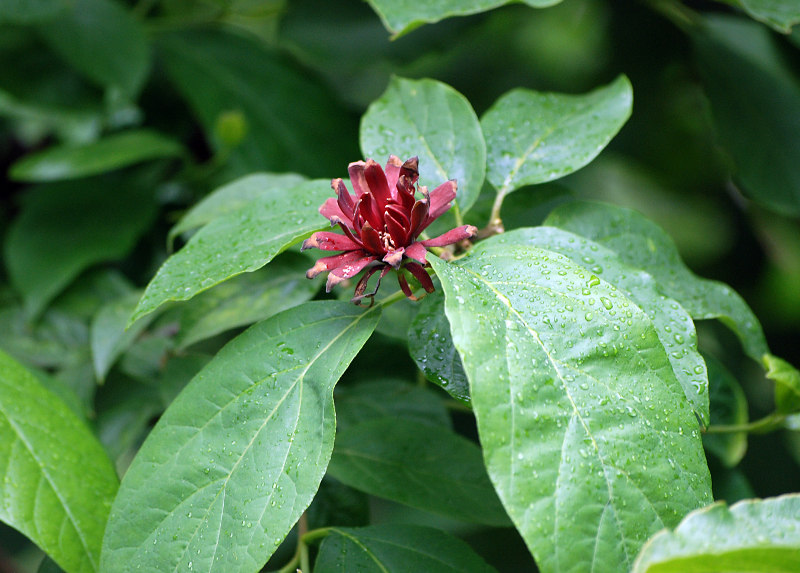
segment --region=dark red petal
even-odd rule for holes
[[[326,283],[326,292],[330,292],[332,287],[346,279],[350,278],[356,275],[368,265],[376,260],[375,256],[370,255],[359,259],[355,261],[343,264],[333,269],[329,274]]]
[[[391,194],[388,185],[385,173],[379,164],[370,159],[366,162],[365,172],[364,172],[367,184],[372,195],[377,205],[378,211],[382,213],[387,203],[391,198]]]
[[[369,190],[364,175],[364,171],[366,164],[362,161],[361,161],[351,163],[348,167],[348,171],[353,189],[355,193],[356,200],[361,197],[361,195]]]
[[[340,222],[339,225],[346,236],[356,243],[360,245],[361,248],[363,248],[363,244],[353,233],[350,229]]]
[[[353,198],[348,191],[342,179],[338,178],[333,180],[331,185],[337,196],[337,204],[342,212],[352,216],[355,204]]]
[[[361,215],[364,221],[368,222],[375,229],[382,230],[383,228],[382,211],[379,211],[375,201],[371,193],[366,191],[360,198],[355,208],[355,212]]]
[[[412,185],[416,184],[419,176],[418,169],[418,165],[419,161],[417,155],[405,161],[402,166],[400,172],[400,177],[405,177]]]
[[[423,267],[416,263],[408,263],[404,268],[408,269],[412,274],[420,283],[429,294],[435,290],[433,283],[430,277]]]
[[[428,220],[429,205],[427,200],[420,200],[415,203],[411,211],[410,226],[410,239],[415,239],[426,225],[426,221]]]
[[[394,155],[390,155],[389,159],[386,165],[385,170],[386,178],[389,189],[393,197],[395,194],[395,189],[400,173],[400,169],[402,164],[400,159]]]
[[[408,223],[403,224],[402,220],[396,216],[399,214],[387,208],[384,218],[386,227],[396,246],[404,246],[409,240],[409,232]]]
[[[455,180],[450,180],[440,185],[430,193],[430,209],[428,217],[428,223],[437,218],[449,209],[451,202],[456,198],[457,184]]]
[[[347,214],[342,211],[335,198],[328,198],[319,209],[320,214],[332,221],[332,225],[341,222],[352,228],[353,223],[352,218],[352,214]]]
[[[310,280],[321,273],[358,260],[366,255],[366,253],[362,251],[350,251],[336,255],[318,259],[313,267],[307,271],[306,275]]]
[[[475,226],[469,225],[465,225],[453,229],[437,237],[421,241],[422,245],[426,247],[441,247],[455,243],[462,240],[470,238],[476,235],[478,230]]]
[[[322,250],[335,251],[341,251],[362,250],[362,245],[352,240],[347,236],[332,232],[323,231],[314,233],[307,239],[303,243],[301,250],[312,248],[318,248]]]
[[[405,250],[402,246],[399,248],[389,252],[383,257],[382,261],[393,267],[397,269],[402,261]]]
[[[361,230],[360,236],[366,250],[373,253],[381,256],[387,252],[381,241],[378,231],[371,227],[369,223],[365,223]]]
[[[423,264],[427,263],[426,262],[426,255],[428,251],[422,243],[418,242],[414,242],[405,249],[405,253],[406,257],[417,261]]]
[[[410,222],[409,217],[410,213],[403,210],[401,206],[393,202],[386,206],[386,211],[391,212],[395,220],[402,226],[407,229],[410,227]]]
[[[402,271],[397,273],[398,277],[398,281],[402,290],[406,297],[412,300],[419,300],[413,295],[413,291],[410,288],[403,272]]]

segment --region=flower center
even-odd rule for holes
[[[395,243],[389,233],[385,231],[379,231],[379,237],[383,246],[387,252],[392,251],[396,249]]]

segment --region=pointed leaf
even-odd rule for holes
[[[419,423],[405,418],[387,417],[371,420],[348,428],[337,433],[335,448],[328,471],[332,476],[353,488],[414,507],[464,521],[499,526],[508,525],[508,518],[492,488],[481,459],[480,447],[443,427]]]
[[[42,387],[33,374],[0,350],[0,477],[0,519],[27,536],[69,573],[97,571],[104,528],[110,507],[117,489],[117,478],[114,469],[100,444],[83,422],[76,417],[60,399]]]
[[[444,311],[444,295],[438,290],[425,297],[419,306],[419,311],[409,327],[408,334],[409,353],[429,380],[437,384],[459,401],[469,404],[469,384],[459,356],[451,337],[450,326]]]
[[[775,398],[776,410],[781,413],[792,413],[800,411],[800,372],[786,361],[776,356],[769,354],[765,354],[763,358],[763,364],[766,371],[766,377],[775,382]]]
[[[238,179],[215,190],[191,208],[170,231],[169,236],[170,243],[179,235],[202,226],[217,218],[237,210],[267,193],[272,189],[286,190],[296,186],[306,180],[302,175],[290,174],[255,173]]]
[[[63,58],[88,78],[103,87],[116,90],[131,98],[136,96],[147,76],[150,64],[149,44],[145,32],[138,19],[131,15],[124,5],[116,0],[73,0],[67,3],[67,9],[59,13],[58,17],[41,23],[37,26],[43,40]]]
[[[584,166],[596,157],[627,121],[632,109],[632,87],[626,76],[621,76],[612,83],[583,95],[572,95],[536,92],[528,89],[515,89],[502,96],[480,119],[487,147],[487,178],[503,195],[526,185],[542,183],[563,177]]]
[[[380,306],[366,311],[348,303],[322,301],[306,303],[255,325],[223,348],[177,397],[156,425],[128,470],[112,509],[103,546],[101,570],[111,572],[141,570],[250,572],[260,569],[312,500],[325,471],[333,445],[335,426],[333,386],[372,332],[380,316]]]
[[[12,165],[9,171],[10,178],[19,181],[40,182],[81,178],[117,169],[152,159],[177,156],[183,153],[181,145],[175,141],[151,130],[132,130],[111,135],[94,142],[81,145],[65,145],[53,147],[26,156]]]
[[[664,349],[648,316],[620,291],[559,254],[530,246],[502,242],[502,234],[478,244],[468,255],[453,265],[431,256],[427,257],[443,284],[447,317],[467,374],[485,462],[499,496],[542,571],[627,570],[645,539],[666,525],[675,524],[684,514],[711,501],[710,480],[696,420],[672,371]],[[611,310],[600,302],[603,297],[613,302]]]
[[[687,516],[674,531],[662,531],[647,543],[636,560],[632,573],[715,573],[720,571],[790,573],[800,570],[800,494],[791,494],[763,500],[745,500],[728,508],[724,503],[718,503],[694,512]]]
[[[419,156],[420,185],[428,186],[430,192],[445,181],[456,179],[458,186],[456,201],[462,212],[466,212],[474,203],[478,196],[485,176],[486,148],[477,116],[466,98],[447,84],[428,79],[415,80],[393,77],[383,95],[369,106],[361,121],[360,136],[361,149],[365,157],[373,158],[383,165],[392,153],[404,160],[414,156]]]
[[[131,319],[131,323],[140,317],[151,312],[167,301],[188,299],[200,292],[241,273],[254,271],[264,266],[278,254],[325,224],[317,209],[331,194],[329,180],[315,180],[302,183],[289,189],[273,188],[241,209],[214,220],[195,234],[183,249],[167,259],[147,287]]]
[[[777,31],[787,34],[791,33],[791,28],[800,22],[800,5],[794,0],[735,0],[735,2],[753,18],[770,26]]]
[[[646,313],[652,322],[662,346],[666,351],[675,377],[680,384],[687,399],[704,424],[709,424],[709,410],[708,378],[705,363],[697,348],[697,336],[690,315],[673,299],[663,296],[654,278],[645,272],[625,264],[616,253],[594,242],[560,229],[543,226],[544,227],[518,229],[505,234],[500,242],[530,245],[560,253],[584,268],[592,276],[598,276],[613,285]],[[599,301],[608,311],[626,313],[624,308],[615,307],[611,299],[602,296]]]
[[[673,241],[665,232],[654,223],[634,211],[610,205],[574,202],[557,207],[546,220],[545,224],[561,228],[590,239],[616,252],[622,261],[636,268],[644,270],[655,278],[661,291],[675,300],[690,313],[694,320],[718,318],[738,336],[747,354],[758,362],[768,350],[760,323],[743,299],[732,289],[723,283],[700,278],[690,271],[682,261]]]
[[[314,573],[356,572],[361,573],[399,573],[405,571],[416,571],[428,573],[491,573],[495,571],[463,541],[440,530],[416,525],[394,524],[385,524],[361,528],[332,528],[322,544],[314,568]]]

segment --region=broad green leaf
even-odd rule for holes
[[[125,475],[111,512],[103,546],[101,570],[113,573],[137,570],[252,572],[261,568],[312,500],[326,468],[333,445],[335,429],[333,386],[372,332],[380,316],[380,306],[366,311],[348,303],[322,301],[306,303],[255,325],[223,348],[177,397],[153,429]]]
[[[737,380],[726,368],[723,364],[709,355],[704,355],[708,369],[710,404],[710,426],[725,425],[739,425],[748,423],[748,405],[746,397]],[[719,458],[726,467],[731,468],[739,464],[746,452],[747,446],[747,432],[731,432],[729,433],[704,433],[703,442],[705,448]],[[715,489],[718,484],[715,479]]]
[[[796,146],[796,135],[800,129],[800,85],[791,66],[782,59],[781,50],[774,42],[770,31],[757,23],[737,18],[719,16],[705,20],[705,25],[692,36],[714,123],[720,142],[727,150],[735,163],[734,177],[739,181],[745,194],[757,202],[781,213],[800,215],[800,146]]]
[[[126,296],[111,302],[103,306],[94,317],[91,324],[90,341],[94,370],[97,379],[102,382],[119,356],[130,347],[139,335],[148,327],[150,323],[157,315],[151,314],[144,320],[139,321],[126,330],[127,321],[141,296],[141,291],[133,291]]]
[[[311,504],[306,511],[309,530],[330,526],[332,524],[339,526],[351,527],[367,525],[370,521],[370,499],[366,494],[349,487],[329,476],[325,476],[322,481],[320,487]]]
[[[342,172],[357,154],[353,123],[347,112],[339,107],[323,86],[313,81],[293,63],[251,38],[218,30],[208,30],[165,34],[159,36],[157,46],[170,78],[203,124],[209,142],[215,150],[230,150],[226,163],[235,173],[244,174],[266,170],[280,172],[292,171],[311,176],[320,177]],[[246,124],[246,133],[243,140],[231,151],[217,132],[218,119],[233,111],[241,114]]]
[[[273,189],[284,190],[294,187],[306,180],[302,175],[292,174],[254,173],[236,180],[217,189],[191,208],[170,231],[169,236],[170,243],[180,234],[193,230],[207,224],[215,219],[239,209]]]
[[[179,320],[179,329],[176,339],[179,350],[197,342],[234,328],[249,325],[267,318],[281,311],[311,299],[320,287],[320,280],[307,280],[304,273],[314,264],[308,257],[289,252],[284,254],[259,271],[240,275],[200,294],[184,307]]]
[[[753,18],[770,26],[776,30],[786,34],[790,33],[792,27],[800,22],[800,5],[794,0],[735,0],[735,4],[737,4],[743,9]]]
[[[446,180],[455,179],[458,185],[457,204],[462,213],[468,211],[478,197],[485,176],[486,148],[477,116],[465,97],[446,84],[430,79],[415,80],[393,77],[384,95],[371,104],[362,118],[360,130],[360,142],[363,155],[384,164],[390,155],[396,155],[403,161],[414,156],[419,156],[420,185],[425,185],[431,191]]]
[[[106,88],[116,90],[129,97],[135,97],[146,79],[150,64],[149,44],[144,30],[139,21],[131,15],[123,4],[115,0],[73,0],[67,3],[68,9],[59,13],[58,18],[39,23],[37,27],[41,37],[52,49],[89,79]]]
[[[388,31],[392,33],[394,38],[401,36],[425,24],[435,23],[447,18],[474,14],[490,10],[511,2],[513,0],[432,0],[422,3],[411,0],[367,0],[381,19]],[[523,0],[527,4],[534,7],[545,7],[557,4],[562,0]]]
[[[728,508],[724,503],[717,503],[692,513],[683,520],[674,531],[662,531],[647,543],[636,560],[632,573],[715,573],[721,571],[772,573],[790,573],[800,570],[800,494],[791,494],[762,500],[745,500]]]
[[[632,106],[632,87],[626,76],[620,76],[614,82],[583,95],[572,95],[536,92],[528,89],[515,89],[500,97],[483,116],[481,122],[487,148],[487,178],[503,195],[523,186],[547,182],[564,176],[583,167],[598,155],[630,117]]]
[[[328,180],[313,180],[288,188],[273,188],[240,209],[215,219],[196,233],[182,249],[167,259],[147,287],[131,319],[131,323],[169,301],[187,300],[195,295],[239,274],[260,269],[281,252],[310,234],[314,230],[324,227],[325,220],[319,215],[318,208],[332,194]]]
[[[674,374],[690,404],[705,425],[709,419],[709,404],[708,381],[705,363],[697,348],[697,336],[690,315],[673,299],[663,296],[654,278],[646,272],[624,264],[616,253],[598,244],[572,233],[554,227],[543,227],[520,229],[509,232],[499,239],[499,243],[524,244],[560,253],[585,269],[590,276],[600,276],[637,305],[650,319],[662,346],[665,350]],[[599,301],[612,315],[619,313],[627,316],[629,311],[615,306],[612,299],[600,297]],[[585,294],[591,291],[587,286]]]
[[[642,544],[662,527],[676,524],[683,515],[711,501],[710,480],[697,423],[649,316],[618,289],[553,251],[505,242],[502,234],[478,244],[464,259],[449,264],[431,255],[428,259],[443,284],[447,317],[470,384],[470,391],[487,469],[500,498],[542,571],[627,570]]]
[[[450,331],[450,326],[444,311],[444,297],[439,290],[425,297],[420,304],[420,308],[408,331],[408,339],[409,353],[427,378],[440,386],[455,398],[465,403],[469,403],[469,384],[459,356],[453,343]]]
[[[480,447],[446,428],[399,417],[387,417],[367,421],[339,431],[328,471],[332,476],[353,488],[414,507],[464,521],[499,526],[508,525],[508,518],[492,488],[481,459]]]
[[[61,182],[39,186],[28,190],[19,215],[10,226],[4,246],[6,264],[12,283],[24,299],[26,311],[31,315],[37,315],[55,296],[84,270],[93,264],[118,259],[127,254],[143,231],[148,228],[157,210],[153,190],[152,172],[126,174],[111,174],[78,182]]]
[[[574,202],[557,207],[546,220],[545,224],[564,229],[592,240],[616,252],[623,262],[635,268],[644,270],[655,278],[659,288],[665,295],[674,299],[696,320],[717,318],[733,331],[739,338],[747,354],[759,362],[768,349],[760,323],[743,299],[731,288],[723,283],[697,277],[682,262],[672,239],[655,224],[634,211],[604,204]]]
[[[372,419],[395,417],[411,420],[430,425],[435,425],[451,428],[450,417],[440,397],[427,388],[400,380],[373,376],[371,382],[362,382],[351,385],[341,385],[337,387],[335,395],[338,428],[342,430]]]
[[[0,519],[27,536],[69,573],[97,571],[104,528],[110,507],[117,489],[117,476],[102,447],[85,424],[75,416],[60,399],[42,387],[33,374],[0,350],[0,476]]]
[[[395,524],[383,524],[360,528],[332,528],[322,543],[314,568],[314,573],[356,572],[361,573],[398,573],[412,571],[431,573],[491,573],[495,571],[463,541],[441,530],[417,525]]]
[[[151,159],[177,156],[183,153],[182,147],[177,142],[151,130],[132,130],[108,136],[95,142],[79,145],[65,145],[53,147],[28,155],[12,165],[9,171],[10,178],[18,181],[35,182],[43,182],[70,179],[76,179],[117,169]]]
[[[4,0],[0,5],[0,23],[6,22],[23,24],[30,23],[54,17],[60,13],[69,4],[67,0]]]
[[[800,411],[800,372],[786,361],[776,356],[769,354],[765,354],[762,360],[766,373],[766,377],[775,382],[775,398],[776,410],[781,413],[792,413]]]

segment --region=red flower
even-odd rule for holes
[[[452,180],[445,182],[429,193],[424,186],[418,188],[424,198],[417,201],[415,194],[418,177],[418,158],[414,157],[401,164],[398,157],[391,155],[384,171],[374,160],[353,162],[348,169],[355,196],[350,194],[341,178],[332,180],[332,187],[338,198],[328,198],[318,211],[335,225],[339,225],[344,233],[316,232],[303,243],[302,249],[315,248],[331,251],[345,251],[340,254],[321,258],[306,274],[309,279],[329,270],[326,292],[340,282],[368,269],[357,285],[352,301],[357,304],[364,298],[374,296],[381,280],[390,269],[397,269],[399,284],[406,296],[415,300],[402,269],[407,269],[421,284],[427,292],[433,292],[434,287],[430,277],[424,269],[427,247],[442,247],[474,236],[477,232],[476,226],[466,225],[451,230],[435,238],[418,241],[420,233],[450,208],[456,195],[457,182]],[[379,270],[380,274],[375,292],[364,294],[369,278]]]

